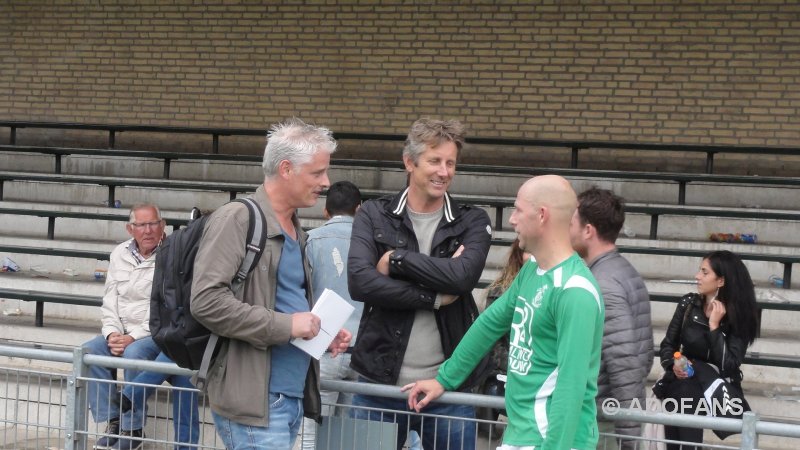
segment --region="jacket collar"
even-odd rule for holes
[[[393,198],[388,209],[394,215],[400,216],[404,213],[407,206],[408,194],[410,188],[407,187]],[[460,214],[457,202],[451,197],[449,193],[445,192],[443,210],[443,218],[449,223],[454,221]]]
[[[256,190],[252,197],[261,207],[266,220],[267,231],[267,235],[269,238],[273,238],[282,234],[281,227],[277,225],[279,223],[276,215],[272,207],[271,201],[266,194],[263,183],[256,188]],[[292,218],[293,223],[297,232],[298,238],[298,242],[304,243],[306,239],[306,233],[302,227],[296,212],[295,212]]]
[[[329,219],[325,222],[323,226],[326,225],[330,225],[340,223],[348,223],[352,224],[354,220],[354,216],[344,215],[338,215]]]
[[[132,258],[136,265],[138,265],[148,260],[155,258],[157,252],[160,248],[163,238],[154,249],[148,257],[145,257],[139,252],[138,245],[134,238],[130,238],[126,243],[127,256],[129,256]]]
[[[614,249],[600,255],[588,264],[590,270],[600,263],[602,261],[614,258],[616,256],[620,254],[617,248]]]

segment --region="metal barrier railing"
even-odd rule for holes
[[[7,364],[0,367],[0,448],[32,448],[55,447],[69,450],[91,448],[90,443],[106,434],[100,428],[103,424],[91,426],[87,404],[87,382],[98,381],[87,376],[90,366],[151,371],[179,375],[191,375],[191,371],[163,363],[84,354],[83,349],[77,348],[73,352],[16,346],[0,345],[0,356],[29,360],[31,364]],[[800,425],[764,420],[755,412],[746,412],[742,420],[678,414],[631,409],[621,409],[612,414],[600,414],[602,419],[613,421],[619,420],[728,431],[742,434],[738,446],[703,444],[702,448],[739,449],[749,450],[758,448],[759,436],[774,436],[786,438],[800,438]],[[171,439],[172,420],[164,406],[181,389],[168,386],[152,387],[168,397],[159,401],[157,393],[148,414],[147,448],[162,448],[179,444]],[[317,433],[317,449],[361,449],[364,445],[350,444],[349,448],[341,444],[364,436],[352,421],[348,422],[346,418],[325,421],[329,426],[326,431]],[[322,388],[330,390],[405,400],[406,396],[395,386],[380,385],[323,379]],[[505,403],[503,398],[483,395],[447,392],[440,399],[441,403],[490,408],[503,410]],[[201,429],[199,443],[195,445],[180,444],[188,448],[223,449],[222,445],[215,433],[208,405],[201,402],[200,415]],[[488,450],[499,444],[498,436],[477,436],[477,450]],[[64,364],[48,371],[19,366],[40,366],[47,362]],[[405,411],[400,413],[434,421],[438,416]],[[640,437],[635,448],[644,449],[649,442]],[[144,386],[120,381],[110,382],[121,385]],[[503,423],[477,420],[475,422],[492,423],[502,427]],[[367,443],[374,449],[378,442]],[[355,408],[350,405],[336,405],[345,408]],[[330,426],[339,426],[332,434]],[[391,444],[379,448],[394,448]]]

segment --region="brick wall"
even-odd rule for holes
[[[0,5],[0,113],[2,119],[260,128],[288,116],[299,116],[341,131],[404,133],[412,121],[422,115],[459,118],[467,124],[469,135],[706,144],[797,145],[800,140],[800,4],[795,0],[753,0],[506,1],[478,0],[454,2],[364,0],[283,2],[225,1],[201,6],[192,1],[137,0],[133,1],[4,0]]]

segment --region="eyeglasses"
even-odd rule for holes
[[[130,223],[130,225],[134,228],[138,230],[149,228],[153,229],[159,227],[163,224],[161,220],[157,221],[144,223]]]

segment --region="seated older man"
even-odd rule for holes
[[[132,238],[118,245],[111,253],[102,306],[102,333],[83,345],[87,353],[133,359],[154,360],[159,353],[159,349],[151,338],[149,329],[150,299],[157,250],[164,236],[165,223],[157,206],[152,204],[137,204],[132,207],[126,229]],[[91,365],[89,372],[91,379],[104,380],[88,382],[88,403],[96,423],[108,422],[105,435],[96,441],[95,449],[134,449],[142,446],[145,410],[131,410],[120,415],[121,410],[114,380],[113,369]],[[125,381],[133,380],[139,372],[134,370],[125,370]]]

